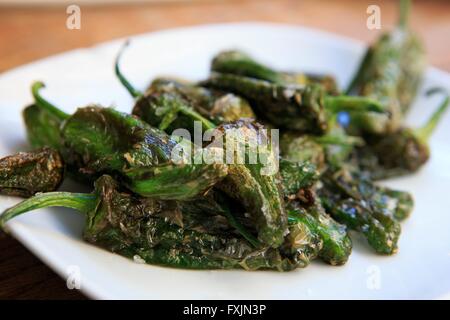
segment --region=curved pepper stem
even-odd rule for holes
[[[97,204],[98,197],[94,194],[62,192],[49,192],[47,193],[39,193],[32,197],[23,201],[12,207],[4,211],[0,218],[0,229],[4,229],[5,223],[11,219],[23,213],[41,208],[52,207],[62,207],[71,208],[83,213],[87,214],[94,209]]]
[[[356,96],[350,96],[342,95],[340,96],[326,96],[324,99],[324,104],[326,109],[332,113],[336,113],[344,111],[369,112],[374,112],[381,113],[385,112],[384,107],[378,101],[368,98]]]
[[[115,73],[122,85],[125,87],[132,97],[137,98],[141,97],[143,94],[139,90],[135,89],[133,85],[128,81],[122,73],[119,66],[119,63],[123,53],[128,46],[129,45],[129,41],[127,40],[121,48],[118,53],[115,61]]]
[[[32,86],[31,91],[37,105],[42,108],[46,110],[52,114],[56,116],[62,120],[69,118],[69,115],[58,108],[43,98],[39,93],[40,89],[45,88],[45,84],[41,81],[37,81],[32,84]]]
[[[426,92],[427,97],[437,93],[441,93],[445,95],[445,98],[438,108],[431,116],[426,123],[422,127],[415,130],[415,133],[420,140],[426,143],[434,131],[437,125],[442,118],[450,103],[450,99],[449,94],[445,89],[441,88],[432,88]]]

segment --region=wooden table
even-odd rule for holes
[[[66,25],[66,7],[52,7],[48,8],[0,7],[0,72],[49,55],[76,48],[90,46],[102,41],[134,34],[169,28],[209,23],[247,21],[265,21],[285,23],[307,26],[325,30],[368,42],[377,37],[377,31],[368,30],[366,26],[366,10],[369,4],[378,4],[381,9],[382,28],[390,28],[396,20],[396,2],[376,0],[365,1],[335,0],[311,1],[278,0],[270,1],[263,0],[225,1],[214,1],[175,2],[140,5],[81,6],[81,30],[67,30]],[[44,265],[15,240],[3,234],[0,238],[0,298],[75,299],[85,298],[81,293],[67,289],[65,282]],[[450,35],[450,1],[416,1],[412,14],[412,25],[424,38],[429,54],[430,63],[440,68],[450,71],[450,54],[448,46],[448,35]]]

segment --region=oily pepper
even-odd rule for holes
[[[332,76],[326,75],[319,75],[303,73],[282,72],[276,71],[271,68],[260,63],[247,54],[240,51],[232,50],[221,52],[214,57],[211,66],[211,71],[221,73],[238,75],[258,79],[263,80],[282,85],[306,85],[314,83],[322,85],[327,93],[331,95],[337,95],[339,91],[336,81]]]
[[[136,89],[132,85],[123,74],[120,68],[120,60],[126,47],[129,45],[127,41],[117,55],[115,63],[115,74],[121,83],[136,100],[132,113],[148,123],[170,133],[179,128],[183,128],[188,129],[192,134],[194,129],[192,120],[199,121],[202,125],[202,129],[206,130],[214,126],[213,124],[236,121],[242,118],[256,118],[247,101],[231,93],[208,89],[184,80],[167,78],[158,78],[153,81],[147,90],[143,93]]]
[[[144,122],[130,115],[115,110],[94,105],[78,109],[73,115],[67,115],[46,101],[40,96],[39,91],[44,85],[38,82],[33,85],[33,93],[36,99],[36,104],[47,113],[53,113],[58,112],[63,121],[58,135],[60,139],[60,151],[65,162],[79,173],[92,180],[104,173],[112,174],[123,182],[133,191],[142,195],[170,199],[184,199],[191,198],[206,191],[225,176],[227,172],[227,166],[219,164],[195,164],[190,161],[190,155],[182,150],[194,151],[194,146],[188,141],[175,141],[163,131],[153,128]],[[174,159],[174,154],[179,148],[183,156]],[[181,178],[185,184],[173,183]]]
[[[335,172],[328,172],[324,174],[322,179],[323,185],[318,191],[322,202],[328,213],[336,220],[344,224],[349,228],[362,233],[366,238],[369,244],[374,248],[376,252],[383,254],[394,254],[397,250],[397,243],[400,235],[401,229],[399,221],[409,216],[413,206],[413,202],[411,197],[408,193],[377,188],[371,181],[352,172],[345,168]]]
[[[122,191],[116,181],[111,176],[102,176],[96,181],[94,193],[88,194],[61,192],[42,193],[30,198],[7,210],[0,216],[0,226],[4,228],[5,223],[16,216],[31,210],[53,206],[70,207],[86,215],[84,235],[85,240],[106,249],[134,259],[136,261],[143,261],[147,263],[180,268],[199,269],[219,269],[242,268],[247,270],[270,269],[286,271],[305,266],[315,257],[320,246],[320,241],[306,229],[301,225],[291,221],[290,227],[292,231],[280,250],[268,247],[255,249],[242,238],[225,234],[204,232],[184,228],[167,217],[173,214],[173,210],[180,210],[183,215],[183,208],[170,201],[162,201],[151,198],[144,198]],[[312,241],[304,241],[310,237]]]
[[[349,128],[353,133],[370,134],[375,134],[379,135],[395,131],[399,128],[403,115],[409,108],[411,102],[415,96],[425,68],[425,56],[422,44],[415,34],[408,28],[409,0],[401,0],[399,24],[393,32],[384,34],[368,49],[356,75],[349,87],[348,91],[363,96],[377,100],[383,105],[386,114],[364,113],[352,114]]]
[[[207,80],[201,83],[208,87],[229,91],[241,96],[249,102],[258,117],[267,121],[281,129],[287,129],[316,134],[322,134],[326,132],[328,128],[328,117],[341,111],[359,110],[357,112],[368,111],[380,112],[381,107],[378,103],[372,99],[346,96],[328,96],[321,85],[312,83],[304,86],[298,85],[287,85],[274,83],[263,80],[231,74],[226,74],[213,72]]]
[[[422,127],[415,129],[404,127],[400,128],[394,132],[381,136],[370,136],[366,138],[366,145],[356,149],[355,159],[361,170],[370,172],[372,178],[376,180],[388,178],[407,174],[418,171],[428,160],[430,156],[430,151],[428,142],[437,125],[442,118],[449,105],[449,95],[444,90],[445,99]],[[440,88],[433,88],[426,93],[429,95],[444,91]]]
[[[25,197],[29,197],[38,192],[46,192],[56,190],[63,181],[64,173],[64,163],[59,153],[53,149],[47,148],[44,148],[27,152],[20,152],[0,159],[0,193],[2,194]]]

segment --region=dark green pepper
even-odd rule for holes
[[[295,162],[284,159],[280,159],[280,163],[279,163],[282,180],[282,186],[284,195],[288,197],[296,196],[299,191],[303,189],[311,186],[318,181],[319,177],[319,173],[314,165],[308,162]]]
[[[258,233],[258,239],[265,244],[276,247],[281,245],[287,232],[287,220],[282,197],[278,185],[276,175],[265,175],[260,173],[264,166],[260,163],[245,163],[245,159],[228,159],[222,158],[223,162],[228,164],[228,175],[218,187],[232,198],[238,200],[246,209],[252,217]],[[233,130],[242,130],[244,134],[248,133],[253,137],[243,137],[256,139],[244,141],[245,157],[249,160],[249,152],[262,137],[257,136],[263,129],[260,125],[254,124],[247,120],[221,125],[217,129],[214,124],[203,121],[203,127],[207,129],[216,129],[215,139],[227,136]],[[164,130],[178,129],[182,128],[192,131],[194,120],[201,119],[201,115],[191,108],[179,113],[180,108],[167,106],[175,113],[175,118],[171,118],[169,123],[171,127],[164,125]],[[165,121],[164,117],[157,117],[149,110],[156,110],[157,108],[140,107],[141,100],[147,107],[149,101],[155,98],[155,94],[141,96],[137,102],[134,110],[138,109],[144,121],[148,118],[152,125],[161,128]],[[128,81],[124,78],[119,69],[117,59],[116,64],[116,73],[126,87],[131,87]],[[176,93],[173,97],[176,104],[184,100]],[[157,91],[161,91],[161,81],[151,86]],[[224,141],[224,145],[219,146],[222,150],[226,144]],[[130,93],[136,92],[134,89],[130,89]],[[155,104],[161,107],[161,102]],[[235,141],[240,145],[240,141]]]
[[[261,125],[244,120],[236,122],[222,125],[217,128],[217,132],[216,139],[223,137],[225,146],[230,142],[231,137],[236,138],[236,151],[242,143],[245,159],[238,159],[240,153],[232,153],[230,159],[224,159],[228,163],[228,175],[222,182],[216,185],[231,197],[239,201],[243,205],[250,215],[258,231],[258,237],[263,243],[277,247],[282,244],[284,236],[287,234],[287,219],[279,183],[280,179],[278,168],[275,168],[276,164],[269,136],[265,135],[264,129]],[[256,152],[256,144],[264,139],[267,143],[266,148],[258,149],[258,154],[259,160],[252,164],[250,160],[250,152]],[[232,135],[233,132],[237,132],[241,135],[238,137]]]
[[[377,102],[371,99],[345,96],[327,96],[322,86],[317,84],[312,84],[304,86],[294,85],[283,85],[247,77],[229,74],[212,73],[209,79],[202,83],[206,86],[232,92],[241,96],[248,100],[258,117],[267,121],[280,128],[320,134],[326,133],[328,126],[328,118],[330,114],[335,114],[341,111],[358,110],[358,112],[365,110],[376,111],[380,111],[381,107]]]
[[[192,134],[194,130],[194,125],[193,121],[199,121],[202,125],[203,130],[211,129],[214,126],[211,121],[217,124],[225,122],[235,121],[241,118],[255,118],[253,111],[245,100],[235,95],[205,88],[186,81],[164,78],[155,79],[147,90],[143,93],[135,89],[126,78],[120,70],[119,64],[122,54],[129,43],[125,43],[117,56],[115,64],[115,72],[117,77],[130,94],[137,100],[132,113],[150,124],[170,133],[179,128],[184,128],[189,130]]]
[[[449,105],[449,97],[446,92],[446,98],[426,123],[419,129],[401,128],[394,132],[381,136],[370,136],[366,137],[367,145],[357,149],[356,156],[356,161],[361,169],[370,173],[372,178],[377,180],[411,173],[420,169],[428,160],[430,156],[428,141],[438,123],[442,118]],[[428,95],[442,91],[441,89],[433,89],[427,92]]]
[[[225,165],[217,164],[191,164],[191,153],[184,158],[174,159],[175,151],[188,147],[186,151],[193,152],[194,146],[187,140],[176,141],[162,131],[153,128],[137,118],[110,108],[104,108],[97,106],[89,106],[84,108],[80,108],[71,116],[64,114],[60,116],[65,118],[60,130],[61,147],[60,151],[66,163],[71,166],[78,169],[78,172],[92,179],[104,173],[112,174],[130,187],[134,192],[147,196],[155,196],[168,199],[186,199],[205,192],[226,175],[227,169]],[[43,99],[37,91],[43,87],[43,83],[36,83],[33,87],[37,105],[47,111],[59,110],[46,101],[42,104]],[[180,179],[180,174],[183,174],[183,180],[189,187],[176,183],[170,188],[164,185]]]
[[[407,198],[395,193],[386,193],[382,196],[380,196],[382,189],[377,188],[368,180],[356,176],[346,169],[341,169],[340,171],[327,173],[322,177],[323,187],[319,189],[320,197],[325,208],[330,215],[339,222],[343,223],[349,228],[362,233],[367,239],[369,243],[378,253],[387,254],[394,254],[397,250],[397,243],[401,232],[401,228],[396,218],[403,219],[412,211],[412,198]]]
[[[281,137],[280,142],[280,150],[283,158],[296,162],[309,162],[315,165],[318,171],[323,172],[328,168],[338,168],[343,164],[348,162],[351,158],[355,147],[364,144],[361,138],[347,135],[343,129],[339,127],[331,126],[330,132],[321,136],[316,136],[305,134],[300,134],[294,131],[285,132]]]
[[[400,127],[402,116],[409,108],[411,102],[415,96],[425,68],[425,60],[424,51],[420,40],[408,29],[407,22],[409,11],[409,1],[401,0],[401,6],[399,24],[393,32],[384,34],[369,48],[363,60],[355,77],[349,87],[348,91],[379,101],[384,107],[386,114],[362,113],[351,115],[350,129],[354,133],[382,134],[395,131]]]
[[[298,73],[282,72],[276,71],[256,61],[244,52],[232,50],[234,51],[224,51],[215,56],[212,62],[211,71],[238,75],[267,81],[283,85],[306,85],[314,83],[322,85],[327,93],[334,95],[338,94],[338,89],[336,81],[333,77],[325,75],[318,75],[302,73]]]
[[[46,192],[56,190],[63,181],[64,173],[64,164],[62,159],[58,152],[49,148],[45,148],[28,152],[22,152],[0,159],[0,193],[10,195],[25,197],[29,197],[38,192]]]
[[[152,83],[146,94],[150,95],[162,92],[177,94],[180,99],[185,99],[192,108],[200,114],[216,124],[221,124],[227,122],[233,122],[243,118],[256,118],[256,117],[247,101],[242,98],[231,93],[228,93],[217,90],[213,90],[202,87],[190,82],[166,78],[156,78]],[[141,117],[147,117],[147,113],[145,109],[150,107],[144,105],[140,108],[135,108],[133,113]]]
[[[319,252],[319,257],[324,261],[332,265],[340,265],[345,264],[348,259],[352,249],[352,243],[347,233],[345,226],[340,224],[335,221],[326,213],[313,189],[319,178],[319,173],[315,170],[315,166],[307,162],[303,163],[290,161],[282,159],[280,162],[280,170],[282,178],[283,192],[287,205],[288,221],[296,221],[303,224],[322,240],[322,246]]]
[[[350,238],[347,233],[346,227],[332,219],[317,200],[313,200],[313,204],[306,207],[300,206],[297,201],[290,202],[288,209],[288,215],[289,221],[296,221],[299,219],[309,227],[313,233],[318,235],[322,241],[322,247],[319,252],[319,256],[323,261],[332,265],[342,265],[346,263],[352,251],[352,243]]]

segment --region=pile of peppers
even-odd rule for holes
[[[288,271],[304,267],[317,258],[331,265],[344,265],[353,251],[349,230],[360,233],[377,254],[391,255],[397,251],[402,221],[412,213],[414,202],[410,193],[381,186],[376,180],[417,172],[430,158],[428,140],[449,104],[449,97],[443,90],[434,88],[427,93],[444,95],[445,99],[421,128],[407,128],[402,121],[417,93],[425,67],[425,54],[421,40],[408,28],[409,2],[401,0],[399,24],[392,32],[383,34],[368,49],[349,88],[343,94],[332,76],[274,70],[241,51],[222,51],[212,60],[210,77],[199,82],[168,78],[155,78],[144,92],[137,90],[122,73],[119,63],[126,44],[117,57],[115,71],[118,79],[135,100],[129,114],[97,105],[87,105],[68,115],[42,96],[43,82],[35,82],[32,86],[33,103],[22,111],[31,150],[0,159],[0,193],[28,198],[4,211],[0,218],[1,227],[17,215],[36,209],[55,206],[71,208],[85,216],[84,239],[90,243],[135,260],[163,266],[192,269],[231,269]],[[238,129],[246,138],[242,144],[244,159],[250,158],[252,150],[263,141],[272,141],[267,129],[278,128],[280,133],[279,154],[269,145],[263,155],[268,162],[278,164],[275,172],[266,175],[262,163],[241,160],[233,153],[233,161],[222,163],[193,160],[206,149],[222,156],[228,145],[212,146],[174,133],[181,128],[194,136],[196,126],[224,137]],[[93,188],[92,193],[57,192],[62,180],[75,179]],[[180,146],[189,152],[174,160]]]

